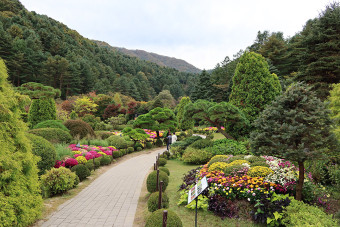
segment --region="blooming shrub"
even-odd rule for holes
[[[256,167],[252,167],[248,172],[248,175],[252,177],[264,177],[268,176],[268,175],[273,173],[273,170],[269,169],[271,168],[260,166],[254,166]]]
[[[73,150],[72,153],[75,154],[80,154],[81,156],[82,152],[83,151],[77,150]]]
[[[80,164],[84,164],[88,161],[87,160],[84,156],[79,156],[77,157],[76,158],[76,159],[79,165]]]
[[[225,169],[228,165],[227,163],[221,162],[216,162],[214,163],[210,166],[208,170],[209,172],[216,171],[224,171]]]
[[[216,155],[212,157],[208,163],[208,167],[214,163],[217,162],[228,162],[228,160],[233,156],[231,155]]]
[[[76,165],[78,165],[78,161],[77,160],[72,158],[68,158],[65,162],[65,167],[72,167]]]
[[[224,171],[224,173],[227,177],[227,175],[237,176],[241,176],[246,175],[249,170],[249,167],[242,165],[234,165],[230,166],[227,166]]]

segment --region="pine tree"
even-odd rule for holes
[[[214,96],[214,88],[210,78],[210,76],[204,69],[201,74],[199,76],[197,83],[196,83],[192,94],[191,97],[192,100],[195,101],[199,99],[211,100]]]
[[[191,103],[191,101],[189,97],[182,97],[182,98],[176,108],[177,112],[178,126],[179,129],[185,130],[192,129],[194,126],[194,120],[190,118],[185,118],[184,115],[185,111],[185,107],[190,103]]]

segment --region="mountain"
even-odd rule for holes
[[[94,91],[98,93],[117,92],[131,96],[138,101],[147,101],[154,98],[162,90],[169,90],[175,99],[185,95],[190,95],[196,75],[191,73],[181,72],[173,68],[159,66],[158,64],[138,59],[94,42],[82,36],[76,31],[69,28],[65,25],[45,15],[40,15],[33,11],[29,11],[17,0],[0,0],[0,58],[4,59],[9,73],[9,78],[13,85],[17,86],[29,82],[38,82],[61,90],[63,100],[69,96],[82,94]]]
[[[116,50],[122,53],[130,56],[139,58],[139,59],[155,63],[161,66],[170,67],[170,68],[174,68],[181,72],[198,73],[202,72],[201,71],[201,70],[183,60],[172,57],[165,56],[150,52],[149,52],[142,50],[130,50],[125,48],[117,47],[113,47],[108,44],[108,43],[100,41],[94,40],[92,41],[96,42],[99,46],[101,46]]]

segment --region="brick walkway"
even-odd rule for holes
[[[143,181],[153,164],[158,153],[161,153],[166,149],[162,148],[154,151],[148,154],[143,154],[123,162],[113,167],[99,177],[83,190],[75,197],[61,205],[56,212],[51,215],[48,221],[44,222],[41,226],[63,226],[61,227],[74,226],[81,227],[89,226],[93,227],[108,226],[122,227],[123,226],[132,226]]]

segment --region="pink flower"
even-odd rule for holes
[[[85,157],[87,160],[92,159],[95,157],[91,152],[87,152],[89,153],[86,153]]]
[[[75,154],[74,157],[76,158],[83,155],[80,154]]]
[[[78,161],[77,160],[73,158],[70,158],[65,161],[65,166],[68,167],[72,167],[76,165],[78,165]]]

